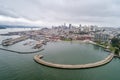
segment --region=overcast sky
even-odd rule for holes
[[[24,25],[28,24],[31,25],[36,25],[47,26],[63,24],[65,21],[65,23],[80,24],[85,25],[85,24],[89,25],[91,24],[101,26],[116,26],[116,27],[120,26],[120,0],[0,0],[0,24],[7,24],[20,25]]]

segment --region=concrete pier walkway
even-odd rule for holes
[[[9,46],[19,42],[23,41],[30,38],[28,37],[30,36],[21,36],[19,37],[14,39],[10,38],[12,39],[8,39],[2,40],[2,45],[5,46]]]
[[[114,55],[114,54],[111,53],[110,55],[103,60],[93,63],[84,64],[72,65],[63,64],[59,64],[48,62],[45,61],[40,58],[43,58],[43,55],[36,55],[35,54],[34,59],[36,62],[46,66],[58,68],[72,69],[78,69],[82,68],[80,69],[87,68],[91,68],[101,66],[108,63],[113,59]]]
[[[6,51],[13,52],[21,54],[30,54],[39,52],[45,49],[40,49],[36,51],[27,52],[17,51],[7,49],[1,48],[0,49],[1,50],[5,50]]]

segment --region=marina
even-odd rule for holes
[[[120,80],[120,24],[119,20],[120,14],[119,16],[120,10],[119,12],[120,6],[120,0],[0,0],[0,80]]]
[[[20,41],[19,41],[14,44],[7,46],[0,45],[0,64],[1,62],[0,69],[0,80],[25,80],[27,79],[32,80],[36,79],[49,80],[49,79],[54,80],[58,79],[63,80],[75,80],[73,79],[80,80],[78,79],[85,80],[90,80],[88,79],[94,80],[99,79],[104,80],[105,78],[103,77],[107,77],[108,80],[116,80],[120,78],[118,72],[119,74],[119,66],[120,66],[119,62],[119,58],[115,58],[117,57],[116,55],[114,59],[113,56],[113,54],[111,54],[102,47],[95,45],[92,44],[96,44],[88,40],[82,41],[64,41],[58,40],[54,41],[52,37],[51,39],[52,40],[48,42],[43,38],[45,40],[38,39],[34,39],[34,36],[33,39],[27,39]],[[3,39],[4,40],[8,39],[8,40],[12,38],[13,39],[18,38],[18,36],[14,37],[8,36],[1,36],[1,43]],[[39,45],[44,45],[39,48],[40,47],[36,47],[36,49],[32,48],[38,44]],[[115,73],[116,76],[111,76],[113,75],[112,73]],[[18,53],[19,54],[14,54],[14,53]],[[108,73],[109,70],[111,73]],[[68,76],[70,77],[65,77]],[[90,77],[93,76],[95,77]],[[13,72],[14,70],[14,74]]]

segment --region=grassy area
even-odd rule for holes
[[[114,47],[110,44],[106,42],[102,42],[98,41],[100,42],[96,42],[96,46],[97,45],[101,47],[106,48],[111,52],[117,54],[115,53],[116,51],[116,47]],[[108,49],[107,47],[108,45]]]
[[[101,47],[106,48],[106,45],[103,44],[99,42],[96,42],[96,46],[97,45]]]
[[[105,43],[98,41],[100,42],[96,42],[97,45],[104,48],[107,48],[108,45],[110,47],[108,49],[112,52],[116,51],[115,50],[114,46],[113,48],[112,45],[107,43],[108,42],[103,42]]]
[[[66,39],[63,39],[63,41],[72,41],[72,40],[68,38],[64,38]]]
[[[113,52],[115,51],[115,47],[112,47],[111,44],[109,49],[112,53]]]

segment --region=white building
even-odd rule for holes
[[[98,33],[97,32],[94,36],[94,41],[100,41],[105,42],[109,41],[110,35],[106,33],[102,32]]]

